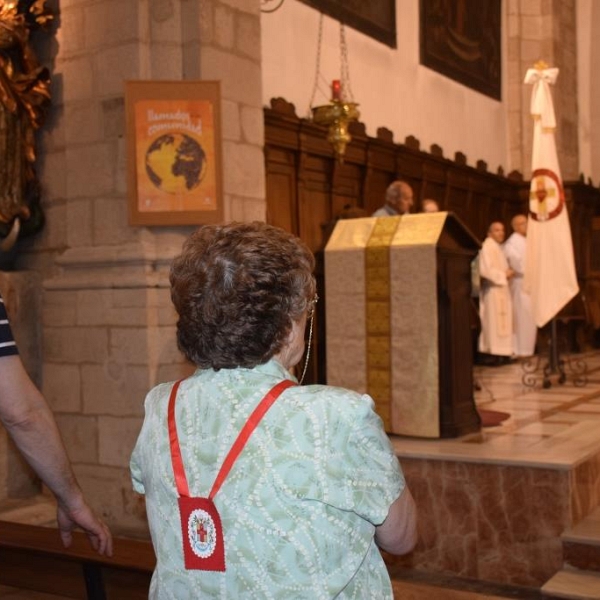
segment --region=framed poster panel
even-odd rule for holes
[[[125,94],[128,172],[129,221],[131,225],[181,225],[215,223],[223,220],[221,155],[220,94],[219,81],[127,81],[125,85]]]
[[[464,85],[476,90],[497,100],[501,100],[501,0],[458,0],[452,1],[430,0],[420,0],[420,63]]]

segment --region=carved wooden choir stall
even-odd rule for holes
[[[501,167],[495,174],[488,171],[486,163],[480,160],[472,167],[464,154],[457,152],[453,160],[444,157],[442,148],[433,144],[429,152],[422,151],[418,140],[410,136],[401,144],[395,143],[389,130],[380,127],[376,137],[367,137],[364,124],[356,122],[350,124],[352,139],[346,150],[343,162],[338,161],[327,139],[327,129],[297,116],[293,105],[280,98],[271,101],[271,107],[265,109],[265,149],[268,222],[280,226],[302,238],[317,255],[316,275],[321,298],[318,307],[311,361],[306,382],[327,382],[327,361],[326,318],[327,290],[325,286],[323,252],[336,220],[350,216],[368,216],[383,204],[385,190],[391,181],[401,178],[410,183],[414,191],[416,212],[420,211],[423,198],[436,199],[442,211],[452,211],[479,240],[484,239],[489,223],[498,219],[508,226],[513,215],[527,210],[529,184],[517,171],[505,176]],[[573,323],[600,329],[600,268],[592,248],[600,248],[600,190],[582,181],[564,182],[572,230],[576,263],[582,293],[559,314],[559,323],[566,325]],[[440,413],[443,435],[458,435],[462,427],[449,425],[453,418]],[[440,362],[440,377],[445,377],[444,370],[457,368],[454,360],[447,363]],[[464,347],[472,342],[463,338],[459,343]],[[440,317],[440,328],[446,322]]]

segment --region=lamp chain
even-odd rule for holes
[[[299,384],[302,385],[307,371],[311,350],[313,334],[314,310],[313,308],[310,318],[309,335],[307,345],[306,344],[307,350],[302,374],[299,380]]]
[[[315,77],[314,84],[311,96],[309,103],[307,114],[309,119],[312,113],[311,108],[313,104],[318,85],[320,70],[321,49],[322,43],[322,36],[324,16],[322,12],[320,15],[318,33],[317,48]]]
[[[343,23],[340,23],[340,51],[341,73],[342,95],[343,100],[353,102],[353,96],[350,83],[349,65],[348,56],[348,50],[345,33],[345,27]]]

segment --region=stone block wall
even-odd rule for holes
[[[118,532],[137,535],[144,532],[146,527],[142,498],[133,493],[128,474],[129,458],[140,428],[143,415],[143,400],[148,390],[158,382],[184,377],[191,373],[192,367],[184,361],[175,344],[175,313],[172,307],[168,288],[164,286],[119,288],[104,286],[93,288],[90,281],[84,289],[68,288],[69,280],[58,278],[47,282],[43,314],[44,322],[44,392],[54,411],[70,457],[81,484],[93,503],[104,515]]]
[[[556,140],[563,180],[576,180],[579,176],[578,119],[577,91],[576,28],[576,0],[507,0],[505,20],[507,50],[505,91],[507,99],[510,139],[510,156],[511,170],[519,170],[527,180],[531,174],[533,122],[530,112],[531,87],[523,84],[527,69],[532,67],[538,60],[544,60],[550,67],[558,67],[560,71],[556,84],[552,87],[553,99],[557,121]]]
[[[40,46],[40,60],[51,69],[53,104],[47,123],[40,134],[39,169],[47,224],[41,235],[22,244],[18,267],[32,269],[41,275],[37,294],[44,304],[39,316],[43,335],[43,366],[42,389],[53,409],[76,473],[91,504],[107,519],[114,532],[145,536],[147,530],[142,498],[133,493],[129,477],[128,461],[142,423],[144,395],[158,382],[184,377],[193,370],[177,350],[175,338],[176,315],[171,305],[168,284],[168,265],[193,227],[133,227],[128,224],[126,143],[124,89],[126,80],[220,80],[223,141],[223,201],[225,221],[263,219],[266,215],[261,87],[260,35],[260,0],[61,0],[54,40]]]

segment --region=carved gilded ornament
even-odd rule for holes
[[[44,0],[28,0],[8,1],[0,0],[0,157],[0,250],[7,251],[13,246],[19,233],[28,234],[37,232],[43,226],[43,217],[40,205],[39,185],[34,165],[36,157],[35,131],[42,126],[50,101],[50,79],[48,70],[40,65],[30,44],[30,31],[48,26],[53,17]]]

